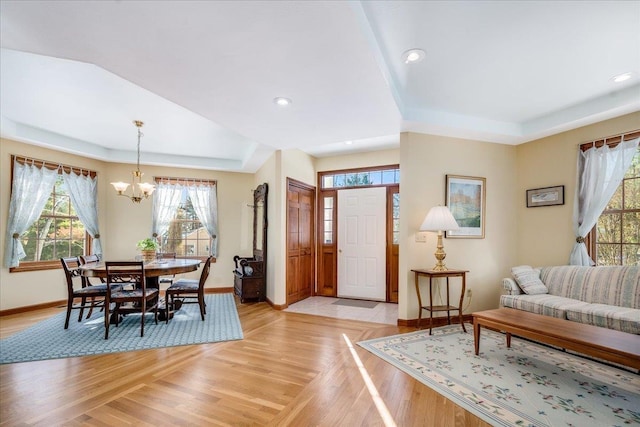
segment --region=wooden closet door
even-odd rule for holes
[[[287,270],[286,275],[287,279],[287,304],[291,304],[306,298],[312,295],[315,287],[314,250],[315,188],[288,178],[287,201]]]

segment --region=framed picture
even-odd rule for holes
[[[544,188],[532,189],[526,191],[526,195],[527,207],[535,207],[559,205],[564,205],[564,184],[559,186],[547,187]]]
[[[452,175],[446,175],[446,206],[448,206],[460,228],[458,230],[445,232],[445,237],[450,238],[485,238],[485,211],[486,199],[485,194],[486,178],[476,177]]]

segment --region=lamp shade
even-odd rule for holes
[[[441,231],[458,230],[459,227],[449,208],[445,206],[437,206],[432,208],[431,208],[420,227],[420,231]]]
[[[124,182],[112,182],[111,185],[113,185],[116,191],[120,192],[120,193],[124,192],[128,188],[129,184]]]

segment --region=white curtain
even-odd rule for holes
[[[168,230],[170,222],[174,217],[181,201],[181,197],[183,188],[180,184],[162,182],[157,184],[153,196],[152,219],[152,237],[160,237]]]
[[[218,240],[217,236],[218,230],[217,197],[217,187],[214,185],[193,185],[188,187],[189,194],[194,210],[203,226],[206,228],[212,240],[210,251],[210,255],[217,256],[217,244]]]
[[[93,237],[92,249],[92,253],[101,256],[102,254],[98,224],[97,195],[97,177],[92,178],[81,174],[79,176],[71,171],[69,173],[63,172],[63,186],[69,195],[73,206],[79,219],[83,224],[88,233]]]
[[[570,255],[569,265],[591,265],[595,264],[589,256],[584,242],[584,238],[596,224],[600,215],[604,210],[613,195],[620,184],[636,153],[640,138],[623,142],[610,149],[606,144],[601,147],[578,152],[578,175],[575,198],[573,219],[576,242]]]
[[[4,266],[9,268],[18,266],[20,260],[26,256],[20,237],[40,216],[53,189],[58,175],[58,171],[27,164],[22,165],[14,160],[12,188],[9,210],[5,246],[5,253]]]

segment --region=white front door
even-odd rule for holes
[[[386,233],[386,188],[382,187],[342,190],[338,191],[338,285],[337,293],[339,297],[378,300],[382,301],[386,300],[386,259],[385,255]]]

